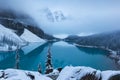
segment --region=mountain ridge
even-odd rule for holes
[[[47,40],[50,40],[57,39],[51,35],[50,35],[46,33],[40,28],[38,26],[35,22],[34,19],[33,19],[27,15],[26,17],[26,14],[22,13],[24,14],[19,13],[21,14],[17,13],[15,13],[11,11],[10,13],[9,11],[7,12],[1,11],[0,14],[0,24],[1,24],[10,29],[11,29],[15,30],[17,35],[19,36],[23,34],[24,30],[24,28],[26,28],[33,33],[39,37]],[[8,16],[9,15],[11,16]],[[20,17],[22,18],[19,18]]]

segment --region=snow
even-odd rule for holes
[[[59,76],[55,78],[58,78],[54,80],[79,80],[84,76],[86,76],[84,75],[91,73],[89,74],[94,74],[96,77],[101,78],[99,77],[103,78],[100,80],[109,80],[109,78],[115,75],[120,74],[120,71],[115,71],[111,70],[103,71],[97,70],[89,67],[79,66],[74,67],[72,66],[66,66],[60,73],[56,70],[55,69],[52,73],[48,74],[44,74],[44,75],[34,71],[28,71],[22,70],[12,69],[0,70],[0,80],[32,80],[28,74],[32,75],[32,77],[33,75],[35,79],[33,80],[53,80],[47,76],[54,76],[58,75]],[[4,74],[2,73],[6,73],[3,75],[5,76],[1,78],[1,76]]]
[[[55,21],[59,22],[65,20],[66,18],[62,12],[63,11],[55,11],[53,15],[55,20]]]
[[[110,70],[108,71],[104,71],[100,74],[102,74],[102,80],[107,80],[112,76],[119,74],[120,74],[120,71],[114,71]]]
[[[7,48],[9,48],[9,45],[5,44],[3,45],[5,46],[0,46],[0,51],[11,51]],[[17,46],[13,46],[15,45],[11,46],[12,50],[13,51],[17,49]]]
[[[40,38],[36,35],[29,31],[30,30],[25,29],[24,32],[20,37],[24,40],[28,42],[44,42],[46,41]]]
[[[22,48],[22,49],[26,55],[27,54],[30,53],[32,51],[46,42],[46,41],[40,38],[28,30],[26,29],[25,28],[24,32],[20,37],[24,40],[30,43],[26,46]]]
[[[16,34],[12,32],[12,30],[6,28],[0,24],[0,39],[1,41],[4,36],[10,40],[11,40],[18,43],[22,43],[23,42]]]
[[[0,74],[1,76],[4,71],[5,75],[4,77],[0,78],[0,80],[32,80],[28,75],[29,74],[33,75],[35,79],[34,80],[53,80],[49,78],[44,75],[37,73],[39,72],[27,71],[14,69],[7,69],[2,72],[0,70]]]
[[[70,66],[66,66],[61,72],[59,75],[59,76],[57,80],[77,80],[81,79],[81,76],[82,78],[85,74],[90,73],[94,73],[92,72],[96,71],[96,74],[95,75],[99,77],[100,77],[100,73],[101,71],[88,67],[79,67],[81,66],[76,67]]]
[[[8,51],[9,49],[7,48],[11,47],[13,51],[14,50],[18,47],[16,46],[22,46],[26,44],[23,40],[19,38],[20,37],[16,35],[13,31],[13,30],[6,28],[2,25],[0,23],[0,40],[1,44],[0,47],[0,51]],[[4,39],[3,41],[4,37],[7,41],[10,41],[16,44],[17,45],[8,45],[8,43],[6,42],[3,43]],[[9,42],[9,44],[10,44],[10,43]]]

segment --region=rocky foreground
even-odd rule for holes
[[[88,67],[77,66],[77,67],[70,66],[66,66],[66,67],[62,69],[62,71],[55,70],[51,73],[47,74],[42,74],[38,72],[32,71],[28,71],[22,70],[12,69],[0,70],[0,80],[120,80],[120,71],[115,71],[111,70],[103,71],[98,70]]]

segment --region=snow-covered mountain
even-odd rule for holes
[[[41,18],[43,18],[43,20],[47,20],[51,22],[59,22],[65,20],[66,18],[62,11],[58,10],[59,11],[52,11],[48,8],[44,8],[46,9],[41,9],[39,12]]]
[[[49,40],[54,40],[58,38],[53,37],[53,36],[46,33],[39,27],[36,24],[32,18],[27,15],[23,13],[19,13],[9,10],[7,11],[0,11],[0,25],[1,23],[0,28],[0,51],[16,50],[17,46],[22,46],[21,43],[22,42],[27,42],[25,43],[34,42],[39,42],[43,43]]]
[[[89,46],[95,46],[100,48],[109,49],[116,51],[120,51],[120,39],[119,41],[120,37],[120,30],[116,31],[108,32],[103,33],[95,34],[87,36],[75,36],[77,35],[70,36],[65,39],[66,41],[75,43],[80,45]]]
[[[108,51],[110,53],[109,56],[110,58],[114,59],[117,64],[120,65],[120,30],[117,31],[107,32],[106,33],[96,34],[91,35],[87,36],[79,36],[73,35],[69,36],[63,40],[65,40],[65,41],[73,44],[78,47],[82,47],[93,48],[98,48]]]
[[[46,41],[42,39],[28,30],[26,29],[25,28],[24,32],[20,37],[24,40],[28,42],[44,42]]]
[[[15,34],[14,31],[4,27],[4,26],[0,24],[0,50],[5,51],[10,50],[14,50],[18,47],[20,47],[24,45],[25,45],[25,40],[24,42],[21,38],[20,40],[20,37]]]
[[[54,37],[53,36],[46,33],[40,28],[34,20],[35,19],[33,19],[28,15],[23,13],[19,13],[12,11],[6,11],[8,12],[4,11],[0,11],[0,24],[4,25],[6,28],[13,29],[18,36],[21,36],[24,32],[25,29],[29,30],[30,32],[40,38],[48,40],[52,40],[56,38]]]
[[[37,42],[44,43],[47,42],[43,39],[39,37],[27,29],[26,28],[21,36],[18,36],[15,32],[15,30],[9,29],[0,24],[0,51],[8,51],[12,50],[10,51],[16,50],[18,46],[21,47],[25,45],[29,42],[30,43]]]
[[[62,12],[63,11],[55,11],[54,13],[54,17],[57,22],[58,20],[58,22],[66,19],[66,18]]]
[[[120,74],[120,71],[114,71],[110,70],[104,71],[97,70],[89,67],[79,66],[75,67],[71,66],[66,66],[60,73],[57,79],[58,80],[119,80],[120,76],[119,78]]]

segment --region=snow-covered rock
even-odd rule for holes
[[[0,70],[0,80],[82,80],[80,79],[85,80],[110,80],[110,78],[117,75],[117,78],[113,77],[116,78],[112,80],[119,80],[120,78],[120,71],[115,71],[111,70],[103,71],[97,70],[89,67],[79,66],[75,67],[71,66],[67,66],[60,72],[60,74],[58,70],[54,70],[52,73],[48,74],[44,74],[44,75],[34,71],[28,71],[22,70],[12,69]]]
[[[20,70],[12,69],[7,69],[3,71],[0,71],[0,80],[53,80],[49,78],[44,75],[41,74],[37,72],[29,71]]]
[[[54,80],[56,80],[57,79],[59,75],[59,71],[55,69],[54,69],[52,73],[47,74],[45,75],[53,79]]]
[[[13,30],[6,28],[2,25],[0,23],[0,51],[5,51],[12,50],[16,50],[18,46],[20,47],[26,44],[27,43],[23,41],[20,37],[15,34]]]
[[[98,78],[96,79],[92,79],[88,78],[86,79],[85,80],[89,80],[87,79],[94,80],[108,80],[112,77],[116,75],[118,75],[120,75],[120,72],[119,70],[117,71],[113,70],[109,70],[103,71],[98,70],[88,67],[81,67],[79,66],[77,67],[68,66],[64,68],[59,75],[60,76],[56,79],[59,80],[81,80],[82,76],[83,77],[87,74],[92,74],[96,76]],[[91,75],[87,76],[87,77],[91,77],[89,76]],[[119,76],[119,80],[120,78],[120,76]],[[84,79],[82,79],[83,80],[84,80]]]
[[[108,80],[111,79],[109,78],[118,74],[120,74],[120,71],[115,71],[109,70],[107,71],[102,71],[101,76],[102,76],[102,80]]]
[[[25,28],[24,32],[20,37],[24,40],[28,42],[44,42],[46,41],[42,39],[28,30],[26,29]]]
[[[94,74],[96,75],[94,76],[98,76],[96,77],[100,78],[100,73],[101,71],[88,67],[76,67],[68,66],[64,68],[59,75],[58,79],[56,80],[79,80],[84,76],[89,73]]]

